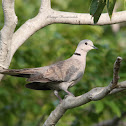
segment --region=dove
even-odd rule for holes
[[[75,96],[68,90],[68,89],[76,84],[82,77],[84,73],[86,64],[86,58],[87,52],[93,49],[97,49],[98,48],[94,46],[92,41],[87,39],[80,41],[75,51],[71,57],[65,60],[57,62],[54,64],[47,66],[35,68],[16,69],[5,69],[0,71],[1,74],[5,74],[17,77],[21,77],[26,78],[29,83],[25,85],[27,89],[28,88],[36,90],[53,90],[58,99],[61,101],[63,99],[59,96],[58,92],[62,90],[66,92],[68,96],[69,95]]]

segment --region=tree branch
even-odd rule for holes
[[[98,22],[96,23],[98,24],[94,24],[93,19],[93,18],[90,14],[86,13],[79,13],[65,12],[52,10],[52,15],[49,15],[49,16],[51,19],[51,24],[54,23],[58,23],[73,24],[79,24],[94,25],[103,25],[114,24],[124,22],[126,21],[126,11],[122,11],[113,13],[112,19],[110,20],[108,13],[105,13],[101,14],[101,16]]]
[[[9,39],[10,36],[11,38],[14,31],[18,20],[17,21],[17,16],[16,16],[14,8],[14,4],[15,0],[3,0],[2,3],[3,10],[4,14],[4,26],[2,30],[6,30],[4,31],[5,33],[7,38]]]
[[[12,43],[11,47],[12,51],[11,54],[11,58],[12,58],[15,52],[29,37],[37,31],[42,28],[48,25],[49,23],[49,18],[48,20],[47,16],[50,15],[51,5],[50,0],[41,0],[41,4],[39,12],[37,16],[31,19],[30,19],[23,24],[14,34],[12,39]]]
[[[4,26],[0,32],[0,66],[4,68],[8,67],[6,66],[6,62],[8,62],[8,57],[10,57],[9,53],[10,51],[10,47],[13,34],[14,31],[17,23],[17,17],[14,10],[14,0],[3,0],[2,3],[3,10],[4,14]]]
[[[51,0],[41,0],[41,5],[40,10],[43,9],[41,10],[46,9],[52,8],[51,7]]]
[[[17,23],[17,17],[15,13],[14,6],[14,0],[2,0],[2,4],[4,15],[4,25],[1,31],[0,32],[0,69],[7,68],[9,67],[10,57],[12,37]],[[3,75],[0,75],[0,80],[1,80]]]
[[[14,0],[3,0],[2,2],[5,20],[3,29],[0,32],[0,67],[5,68],[9,66],[12,57],[16,50],[33,34],[38,30],[50,24],[56,23],[75,24],[83,24],[94,25],[93,20],[93,19],[90,14],[84,13],[86,14],[78,13],[66,12],[56,11],[52,9],[51,8],[51,4],[50,0],[41,0],[41,6],[39,12],[37,16],[27,21],[14,33],[15,28],[17,23],[17,18],[14,9]],[[126,81],[118,84],[118,73],[120,65],[122,58],[118,57],[114,65],[114,73],[112,82],[106,87],[99,87],[95,88],[88,92],[80,96],[76,97],[69,96],[65,99],[64,99],[62,103],[57,106],[56,108],[50,115],[44,124],[44,126],[51,125],[55,125],[58,121],[68,109],[80,106],[89,102],[99,100],[110,94],[115,93],[116,93],[125,89],[126,89]],[[121,11],[123,12],[118,12],[114,13],[112,18],[111,21],[107,13],[101,15],[100,19],[96,25],[114,24],[116,23],[125,22],[126,20],[126,11]]]
[[[122,62],[122,58],[121,57],[117,57],[117,59],[114,64],[113,77],[112,83],[116,86],[118,82],[119,76],[118,76],[121,60]]]
[[[86,24],[91,25],[101,25],[114,24],[124,22],[126,21],[126,11],[124,11],[113,13],[113,15],[111,21],[107,13],[102,14],[97,24],[95,24],[93,23],[93,19],[91,15],[86,13],[78,13],[66,12],[58,11],[51,9],[51,4],[50,0],[41,0],[41,5],[40,10],[37,16],[32,19],[29,20],[24,23],[15,33],[13,37],[12,50],[11,59],[15,52],[28,38],[38,30],[39,30],[44,27],[50,24],[58,23],[71,24],[77,24],[82,25]]]
[[[3,3],[3,7],[5,18],[5,24],[2,30],[1,29],[1,36],[3,36],[5,37],[1,37],[0,42],[1,40],[0,44],[3,43],[1,47],[2,48],[0,54],[1,52],[0,60],[3,61],[5,61],[5,57],[7,56],[10,58],[9,61],[8,63],[7,61],[8,66],[4,63],[0,63],[3,68],[6,66],[8,67],[10,62],[16,50],[33,34],[38,30],[50,24],[57,23],[77,24],[85,24],[94,25],[92,16],[90,14],[84,13],[76,13],[68,12],[56,11],[52,9],[51,8],[51,0],[41,0],[41,4],[39,12],[37,16],[27,21],[13,34],[17,21],[17,18],[14,11],[14,0],[4,0]],[[107,13],[101,15],[101,16],[97,24],[96,25],[114,24],[115,23],[125,22],[126,20],[126,11],[123,11],[114,13],[113,14],[111,21]],[[12,38],[10,42],[7,41],[10,37]],[[4,51],[2,50],[6,50],[6,52],[4,55],[2,54]],[[10,50],[11,50],[11,54],[7,55]],[[3,35],[2,34],[3,32],[5,34]],[[4,38],[4,42],[2,42],[3,40]],[[13,35],[13,39],[12,36],[12,34]]]
[[[67,110],[68,109],[69,109],[83,105],[91,101],[96,101],[102,99],[106,96],[112,94],[112,92],[115,93],[119,92],[120,87],[117,85],[124,84],[126,85],[126,81],[124,82],[118,83],[120,84],[116,83],[119,81],[117,80],[120,64],[122,60],[122,58],[121,57],[117,57],[116,62],[115,60],[114,67],[113,80],[108,86],[104,87],[97,87],[82,95],[75,97],[69,96],[65,99],[63,100],[61,104],[59,104],[56,108],[50,115],[43,125],[44,126],[50,126],[55,125],[58,121],[63,115]],[[116,92],[113,92],[113,90],[116,90]],[[126,89],[126,86],[123,88]]]

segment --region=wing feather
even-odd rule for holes
[[[78,73],[77,72],[80,68],[78,61],[79,60],[74,60],[76,59],[72,60],[72,59],[70,60],[67,59],[67,60],[56,62],[58,63],[49,66],[45,71],[46,72],[41,72],[41,71],[38,73],[30,77],[27,81],[34,82],[48,83],[52,82],[53,83],[60,83],[66,81],[66,82],[70,80],[74,74]],[[75,78],[77,77],[73,78],[73,79],[77,79]]]

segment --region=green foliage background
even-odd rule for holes
[[[53,63],[57,61],[66,59],[72,55],[79,41],[85,39],[89,39],[93,41],[95,46],[99,47],[99,50],[93,50],[88,53],[87,58],[87,64],[86,68],[85,73],[82,80],[78,84],[69,90],[76,96],[83,94],[95,87],[105,86],[109,84],[112,79],[114,61],[116,60],[117,56],[121,56],[123,59],[121,66],[120,73],[120,81],[126,80],[126,30],[125,26],[121,26],[120,30],[116,33],[114,33],[110,25],[102,26],[75,25],[63,24],[52,24],[40,30],[30,37],[18,50],[15,54],[11,63],[10,68],[13,69],[37,67],[48,65]],[[25,79],[5,76],[0,85],[0,126],[37,126],[41,118],[43,117],[42,123],[44,122],[50,113],[56,106],[58,102],[52,91],[38,91],[27,89],[24,86],[26,83]],[[126,91],[109,96],[103,99],[103,100],[91,102],[87,104],[74,109],[68,110],[58,123],[57,126],[67,126],[65,125],[74,126],[88,126],[101,121],[113,118],[115,116],[120,116],[122,111],[126,111],[126,106],[125,108],[126,100]],[[16,30],[27,20],[34,17],[38,13],[40,5],[41,0],[15,0],[15,11],[19,21]],[[69,0],[65,1],[61,0],[52,0],[52,7],[56,10],[83,13],[89,13],[91,0]],[[2,5],[0,4],[0,30],[3,26],[4,18],[2,10]],[[123,5],[123,0],[120,0],[121,4],[120,8],[117,9],[122,11]],[[66,93],[62,92],[61,91],[62,98]],[[3,2],[0,0],[1,4]]]

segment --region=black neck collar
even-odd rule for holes
[[[74,53],[74,55],[82,56],[81,55],[80,53]]]

